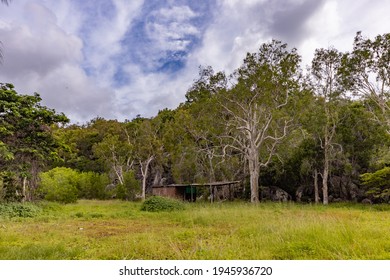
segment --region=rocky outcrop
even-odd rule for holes
[[[269,187],[261,187],[261,200],[267,200],[279,202],[286,202],[292,199],[291,195],[290,195],[285,191],[283,189],[276,187],[273,186]]]

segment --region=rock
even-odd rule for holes
[[[280,188],[272,186],[273,187],[262,187],[261,196],[262,199],[281,202],[286,202],[290,200],[291,200],[291,196],[285,191]]]
[[[361,203],[366,204],[372,204],[372,201],[370,199],[366,198],[362,200]]]
[[[303,195],[304,193],[305,187],[302,186],[300,187],[296,190],[295,197],[297,202],[301,202],[302,200]]]
[[[115,189],[116,187],[116,185],[114,184],[109,184],[105,187],[105,191],[111,191]]]

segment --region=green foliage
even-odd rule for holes
[[[390,202],[390,167],[386,167],[373,173],[366,173],[361,175],[361,179],[364,186],[368,188],[366,194],[376,202]]]
[[[0,204],[0,217],[4,217],[8,218],[19,217],[25,218],[28,217],[35,217],[41,214],[42,210],[41,208],[36,205],[29,203],[8,203],[4,204]]]
[[[173,199],[157,196],[152,196],[144,201],[141,208],[142,211],[154,212],[171,211],[180,210],[184,210],[185,206],[183,202]]]
[[[363,36],[359,31],[354,38],[353,51],[344,55],[342,62],[342,73],[343,83],[346,89],[360,97],[364,97],[369,101],[365,104],[375,120],[386,128],[387,132],[390,133],[390,82],[389,77],[390,51],[390,33],[375,36],[375,39],[370,39]]]
[[[343,148],[343,152],[349,163],[353,165],[354,170],[358,172],[366,172],[370,166],[370,162],[377,149],[386,146],[388,151],[389,140],[383,127],[372,119],[372,115],[368,112],[364,106],[364,101],[351,101],[344,109],[341,113],[341,121],[339,126],[337,129],[338,139]],[[378,169],[383,168],[381,167],[377,168]]]
[[[76,202],[78,198],[95,199],[105,199],[110,198],[110,194],[106,189],[106,187],[110,181],[107,174],[100,174],[92,172],[81,172],[65,167],[58,167],[40,174],[41,181],[38,192],[45,199],[49,201],[55,201],[63,203],[71,203]]]
[[[47,201],[55,201],[63,203],[73,203],[77,201],[79,191],[77,187],[79,182],[79,173],[76,171],[69,168],[59,167],[46,172],[40,174],[41,181],[40,184],[39,191]]]
[[[17,196],[18,181],[23,181],[24,188],[23,193],[26,199],[32,198],[27,196],[29,192],[27,188],[31,190],[36,188],[37,175],[40,169],[43,165],[58,158],[55,150],[58,144],[52,133],[52,129],[53,125],[63,124],[69,121],[64,114],[58,114],[53,110],[41,105],[41,97],[36,93],[33,95],[21,95],[16,92],[13,85],[0,83],[0,170],[9,171],[13,173],[17,180],[8,181],[8,184],[16,183],[13,186],[9,185],[7,190],[13,190]],[[13,196],[5,198],[14,200]]]
[[[115,196],[117,199],[128,200],[132,200],[130,201],[136,200],[137,195],[139,195],[141,190],[140,182],[136,179],[133,171],[130,171],[125,173],[123,177],[124,179],[124,184],[118,184],[116,187],[115,192]]]
[[[245,191],[257,194],[257,184],[280,187],[293,195],[298,189],[313,190],[314,178],[326,178],[320,188],[329,185],[329,192],[334,198],[354,199],[362,193],[358,188],[358,180],[361,173],[389,166],[390,96],[388,75],[390,35],[385,34],[369,40],[358,33],[353,44],[353,52],[343,54],[333,48],[315,50],[312,67],[304,80],[300,69],[301,57],[296,49],[289,49],[286,44],[275,40],[261,45],[257,53],[247,54],[241,66],[232,73],[216,72],[210,67],[200,67],[199,76],[185,94],[186,101],[174,110],[163,109],[155,118],[137,117],[131,121],[106,120],[98,117],[86,124],[63,126],[68,121],[65,116],[41,105],[39,94],[23,95],[17,93],[12,84],[0,83],[0,201],[15,201],[34,199],[33,194],[39,194],[46,199],[68,203],[80,198],[93,199],[105,199],[114,197],[125,200],[133,200],[151,190],[151,181],[161,184],[240,180],[248,185]],[[361,176],[368,195],[378,202],[388,200],[388,189],[374,173]],[[60,166],[65,168],[42,173],[40,191],[35,193],[41,171]],[[352,100],[348,97],[351,92],[357,96]]]
[[[109,194],[106,190],[106,186],[110,184],[110,179],[106,173],[102,174],[97,173],[93,172],[79,172],[77,178],[77,184],[79,192],[78,197],[88,199],[105,199],[110,198]]]
[[[225,89],[227,84],[227,80],[225,74],[221,72],[215,73],[211,66],[207,67],[199,67],[199,77],[186,93],[187,104],[188,103],[203,102],[208,100],[217,92]]]
[[[7,171],[3,171],[5,172],[0,172],[0,203],[1,201],[10,202],[18,202],[22,200],[22,193],[20,184],[18,180],[17,175],[15,172]]]

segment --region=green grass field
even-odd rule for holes
[[[185,210],[180,211],[155,213],[140,211],[141,203],[117,201],[93,201],[81,200],[77,204],[63,205],[51,203],[43,203],[41,212],[34,217],[0,217],[0,259],[107,259],[184,259],[188,260],[203,259],[243,259],[247,260],[258,259],[390,259],[390,205],[372,206],[368,205],[334,204],[326,207],[322,206],[292,204],[262,203],[255,205],[243,202],[206,204],[187,204]]]

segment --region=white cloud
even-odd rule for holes
[[[120,119],[125,119],[131,117],[135,117],[138,113],[145,117],[151,117],[157,114],[158,111],[167,108],[173,109],[177,107],[179,103],[184,101],[184,96],[186,91],[189,87],[195,76],[196,72],[194,73],[191,68],[185,71],[181,72],[179,76],[173,77],[169,74],[152,72],[146,73],[142,71],[139,66],[129,64],[124,69],[129,76],[133,78],[133,82],[116,90],[117,95],[116,106],[118,109],[117,113]]]
[[[229,73],[240,65],[247,51],[255,52],[261,43],[269,39],[266,33],[266,26],[261,24],[266,20],[261,15],[261,4],[265,1],[243,1],[230,0],[226,1],[219,1],[218,8],[214,15],[215,20],[206,31],[204,35],[202,48],[197,52],[196,56],[199,60],[199,64],[204,65],[212,65],[217,71],[225,70]]]
[[[82,50],[83,44],[80,38],[72,34],[68,34],[57,25],[57,17],[46,7],[35,2],[27,2],[22,8],[24,13],[19,22],[13,21],[3,25],[0,31],[0,37],[3,42],[4,54],[5,58],[0,70],[0,79],[14,84],[19,92],[26,94],[40,93],[43,99],[43,104],[64,112],[76,120],[85,121],[97,115],[105,114],[109,110],[111,101],[110,90],[104,90],[95,86],[95,82],[90,79],[81,68],[83,57]],[[115,94],[111,90],[111,95]]]
[[[207,18],[186,0],[170,1],[165,5],[159,3],[152,7],[148,1],[115,0],[111,1],[89,0],[80,1],[58,0],[37,1],[29,0],[18,0],[0,9],[0,39],[3,43],[4,63],[0,67],[0,81],[13,82],[20,93],[39,92],[43,98],[43,103],[65,113],[75,121],[85,121],[98,115],[107,118],[129,119],[138,114],[152,116],[165,107],[174,108],[184,100],[185,92],[197,76],[199,65],[211,65],[217,71],[224,70],[229,74],[241,64],[247,52],[255,52],[261,44],[275,38],[297,47],[304,60],[304,65],[309,63],[315,48],[333,46],[343,51],[351,49],[356,31],[363,30],[363,35],[371,37],[387,32],[390,21],[387,12],[390,8],[390,2],[365,0],[347,1],[323,0],[319,1],[303,0],[216,0]],[[171,73],[155,72],[162,64],[170,61],[183,63],[179,71]],[[119,85],[114,78],[119,69],[123,69],[124,82]],[[141,31],[134,28],[135,21],[143,26],[142,33],[134,34]],[[201,18],[208,23],[200,23]],[[193,43],[200,41],[199,46]]]
[[[4,74],[9,77],[34,72],[40,75],[45,75],[57,67],[66,62],[70,62],[77,63],[81,61],[82,57],[81,48],[82,50],[82,43],[80,39],[75,36],[66,34],[60,29],[54,25],[47,24],[45,29],[46,31],[43,35],[34,31],[32,27],[25,25],[10,25],[0,30],[0,35],[2,39],[4,47],[4,65],[1,67],[6,70]]]
[[[167,59],[169,52],[173,59],[174,59],[173,55],[177,52],[186,52],[189,46],[195,38],[199,38],[200,34],[199,28],[190,21],[198,16],[189,6],[174,6],[169,8],[164,7],[160,9],[151,11],[145,18],[145,34],[147,42],[148,42],[147,51],[142,50],[138,57],[143,57],[142,62],[145,63],[146,69],[152,69],[160,67],[160,60]]]
[[[390,8],[390,2],[384,1],[378,2],[366,0],[361,0],[352,2],[345,0],[338,1],[334,0],[327,0],[324,4],[315,14],[313,14],[306,24],[308,32],[298,47],[299,52],[303,55],[303,65],[309,65],[314,54],[314,50],[318,48],[323,48],[334,47],[340,51],[344,52],[352,50],[354,37],[358,31],[362,31],[364,36],[373,38],[377,35],[389,32],[388,27],[390,24],[390,19],[387,15],[387,12]]]

